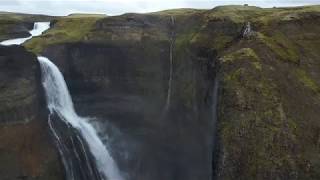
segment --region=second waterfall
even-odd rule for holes
[[[67,180],[123,180],[123,179],[115,162],[107,149],[99,137],[96,131],[90,123],[87,118],[79,117],[74,110],[73,103],[66,84],[62,74],[57,67],[46,57],[37,57],[40,63],[42,75],[42,83],[45,91],[48,108],[50,112],[48,123],[53,134],[65,168]]]

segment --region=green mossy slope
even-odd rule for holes
[[[65,17],[59,18],[53,21],[52,27],[47,31],[40,37],[36,37],[29,41],[25,43],[26,48],[37,54],[39,53],[46,47],[53,44],[66,43],[85,41],[88,33],[92,30],[94,26],[96,21],[104,17],[103,15],[84,15],[78,14],[76,15],[72,15]]]
[[[218,179],[318,179],[320,175],[319,141],[319,110],[320,106],[319,91],[320,80],[319,57],[320,44],[319,39],[320,15],[318,5],[313,7],[260,10],[267,11],[265,15],[249,18],[255,32],[253,36],[248,39],[240,38],[227,46],[221,53],[220,63],[221,67],[220,71],[222,75],[219,111],[218,135],[219,143],[219,160],[216,171]],[[249,21],[245,16],[244,22]]]

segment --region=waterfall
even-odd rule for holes
[[[252,31],[251,24],[250,22],[247,22],[245,26],[245,28],[243,32],[243,36],[242,34],[243,38],[249,38],[255,33]]]
[[[56,66],[46,57],[37,57],[40,63],[42,76],[42,83],[45,90],[46,97],[48,108],[50,112],[49,121],[48,119],[49,125],[54,136],[65,167],[67,179],[70,180],[79,180],[79,178],[75,178],[75,176],[80,176],[76,173],[83,173],[84,168],[89,172],[85,175],[81,176],[83,179],[92,180],[96,179],[101,180],[123,180],[120,174],[118,167],[108,151],[98,136],[96,131],[90,123],[88,118],[80,117],[75,112],[72,100],[67,87],[66,83],[62,74]],[[64,141],[62,133],[66,133],[56,128],[58,122],[54,122],[50,117],[56,115],[57,115],[61,121],[66,124],[68,128],[79,133],[71,137],[71,141],[72,147],[78,147],[80,150],[73,148],[72,151],[74,151],[76,162],[68,161],[68,155],[71,153]],[[75,167],[75,163],[79,163],[79,172],[75,172],[71,169]],[[86,152],[86,145],[90,152]],[[99,173],[95,173],[95,166]],[[79,157],[80,152],[83,156]],[[93,166],[91,161],[95,164]]]
[[[166,100],[165,111],[168,111],[169,108],[171,103],[172,86],[173,76],[173,56],[174,40],[175,35],[173,29],[173,28],[175,24],[175,20],[173,16],[171,16],[171,23],[172,29],[170,37],[170,53],[169,51],[170,57],[169,55],[170,61],[170,69],[169,76],[168,87],[167,96]]]
[[[212,149],[212,180],[215,180],[217,175],[216,168],[217,168],[216,165],[218,162],[217,153],[218,155],[216,142],[217,136],[216,138],[217,130],[217,124],[218,116],[217,111],[218,113],[219,92],[219,82],[220,76],[219,78],[218,72],[216,72],[213,84],[212,101],[212,107],[211,105],[212,112],[213,130]]]
[[[24,43],[26,41],[34,37],[41,35],[42,33],[50,28],[50,22],[35,22],[34,25],[33,29],[30,31],[28,32],[32,35],[31,36],[24,38],[20,38],[7,40],[0,42],[0,45],[8,46],[11,45],[20,45]]]
[[[88,118],[79,117],[76,113],[65,81],[59,69],[46,57],[37,57],[41,67],[42,79],[42,83],[45,90],[47,105],[50,112],[48,119],[48,123],[49,127],[52,132],[66,172],[66,180],[123,180],[124,178],[120,174],[118,167],[108,151],[98,136],[96,131],[90,123]],[[11,45],[20,45],[33,37],[41,35],[42,33],[50,28],[50,22],[34,22],[34,28],[29,32],[31,36],[24,38],[11,39],[0,42],[0,45],[10,46]]]

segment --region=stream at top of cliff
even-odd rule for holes
[[[49,110],[48,123],[50,129],[59,152],[65,169],[65,175],[67,180],[123,180],[117,165],[111,156],[108,150],[98,135],[96,130],[90,122],[90,119],[78,116],[74,109],[74,106],[64,78],[58,67],[45,57],[38,57],[41,69],[42,83],[45,93],[47,102],[47,106]],[[33,37],[41,35],[42,33],[50,28],[50,22],[35,22],[33,30],[30,31],[31,37],[13,39],[0,42],[0,45],[8,46],[13,45],[20,45]]]
[[[170,42],[169,55],[170,53],[169,60],[170,68],[169,75],[168,86],[166,102],[165,107],[165,112],[167,112],[169,110],[171,101],[172,88],[173,74],[173,53],[175,38],[175,33],[173,29],[175,25],[175,18],[172,16],[170,17],[172,29],[171,31],[170,38]]]
[[[23,38],[19,38],[7,40],[0,42],[0,45],[8,46],[13,45],[20,45],[22,44],[26,41],[34,37],[41,35],[42,33],[50,28],[50,22],[35,22],[32,30],[28,32],[31,34],[29,37]]]

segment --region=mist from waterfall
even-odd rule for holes
[[[34,37],[41,35],[42,33],[50,28],[50,22],[35,22],[34,25],[33,29],[28,33],[32,34],[28,37],[24,38],[20,38],[7,40],[0,42],[0,45],[8,46],[11,45],[20,45],[24,43],[26,41]]]
[[[42,83],[45,90],[46,98],[48,107],[51,114],[55,113],[63,120],[74,128],[78,130],[80,134],[88,145],[91,154],[103,180],[122,180],[124,179],[120,174],[119,170],[115,162],[111,156],[107,149],[102,142],[93,126],[89,123],[88,119],[83,117],[79,117],[76,113],[74,109],[73,103],[63,76],[58,67],[53,64],[48,58],[44,57],[37,57],[40,63],[42,76]],[[50,126],[50,127],[58,142],[58,148],[63,145],[59,137],[56,133],[54,127]],[[70,170],[64,162],[65,167],[66,171]],[[68,178],[73,179],[72,173],[70,173]],[[49,126],[51,124],[49,118]],[[62,153],[61,156],[65,156]],[[64,160],[64,157],[61,158]]]

